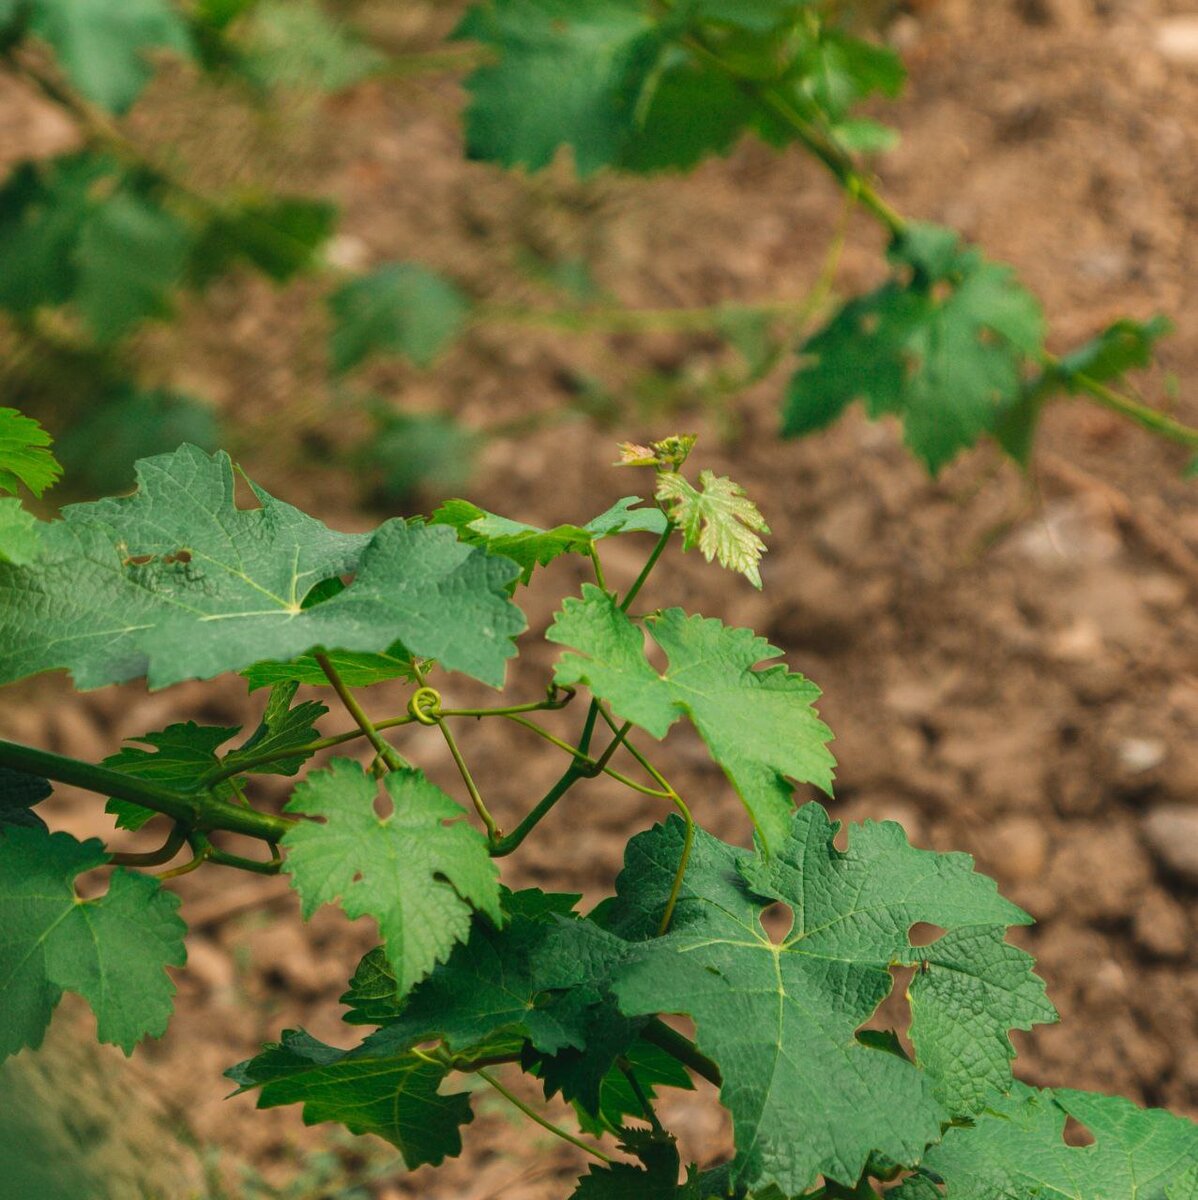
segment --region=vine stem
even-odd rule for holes
[[[666,528],[660,536],[642,570],[619,605],[621,611],[627,612],[633,602],[639,594],[667,546],[675,527],[668,517]]]
[[[278,842],[295,823],[295,819],[240,807],[210,795],[177,793],[99,765],[90,764],[36,748],[0,740],[0,765],[50,780],[79,787],[97,794],[126,800],[172,818],[191,830],[203,832],[220,830],[239,833],[269,842]]]
[[[326,653],[316,651],[314,658],[346,709],[390,771],[399,770],[409,765],[383,738],[360,705],[350,689],[346,686]]]
[[[1198,428],[1187,425],[1156,409],[1124,395],[1102,383],[1083,374],[1069,376],[1067,382],[1072,388],[1082,392],[1100,405],[1130,420],[1151,432],[1193,450],[1198,450]],[[1050,370],[1059,368],[1060,360],[1051,355],[1045,355],[1043,361]]]
[[[549,1132],[608,1165],[614,1164],[615,1160],[602,1151],[554,1124],[523,1101],[501,1083],[490,1071],[480,1067],[474,1072],[496,1091],[532,1121]]]
[[[182,823],[176,822],[163,844],[157,850],[146,852],[117,852],[109,855],[109,865],[116,867],[145,867],[163,865],[171,861],[177,854],[187,840],[187,828]]]
[[[320,751],[338,746],[365,736],[360,727],[318,739],[301,746],[268,752],[222,765],[204,775],[202,781],[205,787],[212,787],[228,778],[250,772],[263,765],[301,755],[310,756]],[[488,708],[458,708],[441,710],[444,718],[479,718],[519,713],[560,709],[573,697],[571,692],[564,700],[554,699],[511,706]],[[372,726],[377,731],[406,726],[415,723],[417,718],[410,714],[374,721]]]
[[[628,752],[662,789],[659,795],[670,800],[678,810],[685,823],[684,841],[679,863],[657,932],[660,937],[668,932],[684,880],[693,846],[695,822],[689,807],[667,780],[635,746],[627,740],[628,723],[619,728],[601,704],[599,713],[623,744]]]
[[[411,703],[412,715],[423,724],[431,723],[437,726],[443,737],[478,815],[486,830],[489,845],[493,845],[501,839],[502,833],[485,803],[469,768],[453,734],[443,718],[440,709],[440,694],[434,689],[428,688],[423,671],[414,667],[419,690],[413,697]],[[422,694],[427,694],[431,702],[423,706],[419,702]]]
[[[716,1087],[722,1086],[723,1081],[721,1072],[717,1063],[702,1053],[693,1042],[658,1018],[653,1018],[642,1028],[641,1037],[664,1051]]]

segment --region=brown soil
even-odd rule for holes
[[[1099,411],[1073,404],[1050,412],[1031,484],[984,451],[930,482],[900,446],[895,429],[854,418],[807,443],[778,442],[776,377],[735,402],[732,435],[722,414],[674,415],[661,403],[619,416],[612,430],[550,424],[489,448],[468,494],[492,509],[541,523],[589,517],[630,484],[609,466],[612,440],[698,426],[704,463],[729,472],[759,498],[774,529],[762,595],[692,557],[668,560],[650,597],[755,627],[822,686],[841,765],[834,815],[899,819],[918,845],[969,851],[1040,924],[1016,939],[1035,953],[1063,1023],[1018,1038],[1020,1075],[1033,1082],[1117,1091],[1198,1116],[1198,976],[1193,885],[1164,870],[1144,836],[1144,815],[1159,804],[1198,802],[1198,493],[1179,479],[1183,456]],[[1198,70],[1161,53],[1157,34],[1183,0],[945,0],[893,25],[912,69],[910,95],[897,109],[904,142],[879,167],[887,192],[905,212],[954,225],[1015,267],[1044,300],[1060,347],[1080,341],[1118,314],[1175,313],[1182,327],[1161,352],[1166,371],[1198,380],[1194,224],[1198,214]],[[504,269],[520,248],[591,261],[601,284],[632,305],[657,306],[802,296],[816,276],[839,209],[832,187],[805,158],[748,145],[686,179],[572,181],[563,170],[529,182],[461,161],[453,85],[371,86],[274,127],[225,138],[181,124],[160,134],[193,147],[219,142],[225,171],[326,189],[345,209],[339,255],[368,263],[407,255],[443,265],[486,296],[518,295]],[[122,1086],[154,1094],[219,1154],[232,1195],[260,1195],[236,1172],[247,1163],[296,1197],[335,1196],[347,1177],[374,1179],[361,1194],[384,1198],[543,1200],[565,1195],[576,1160],[483,1095],[460,1162],[406,1176],[380,1142],[349,1143],[327,1127],[305,1130],[295,1109],[252,1114],[252,1098],[225,1101],[221,1071],[291,1024],[346,1043],[336,999],[372,931],[326,910],[304,927],[285,885],[211,870],[178,883],[195,930],[170,1033],[138,1052]],[[341,474],[321,472],[275,429],[289,412],[315,425],[317,456],[353,427],[352,414],[320,411],[319,311],[254,283],[223,284],[189,314],[184,334],[149,334],[144,352],[252,432],[238,443],[250,471],[275,492],[346,526],[366,523]],[[716,364],[719,350],[670,338],[581,338],[494,327],[477,330],[430,375],[384,366],[370,376],[377,392],[407,409],[446,409],[486,426],[563,408],[580,373],[600,376],[620,395],[639,373]],[[237,685],[187,686],[153,697],[134,687],[78,697],[54,680],[11,690],[0,718],[2,733],[98,760],[125,737],[180,719],[249,720],[252,708]],[[561,807],[507,869],[509,882],[606,893],[628,834],[663,814],[598,782]],[[520,742],[521,776],[511,771],[513,731],[479,728],[465,745],[503,824],[522,814],[557,772],[554,754]],[[659,760],[709,829],[743,841],[746,822],[719,774],[684,734],[665,745]],[[707,1091],[666,1105],[690,1153],[710,1162],[727,1147],[727,1129]],[[878,276],[877,238],[855,224],[837,287],[857,290]],[[80,835],[107,832],[94,802],[65,790],[57,803],[62,826]],[[552,656],[532,640],[511,677],[518,695],[537,695]],[[533,625],[577,579],[560,566],[532,590]],[[417,42],[448,23],[445,13],[415,5],[396,25]],[[451,787],[444,748],[420,742],[420,762]],[[609,573],[626,582],[638,566],[628,547],[612,545]],[[378,688],[373,710],[391,712],[399,700]],[[37,127],[47,144],[61,135],[48,117]],[[2,139],[32,128],[4,117]],[[1178,413],[1198,421],[1192,395]]]

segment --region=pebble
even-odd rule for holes
[[[1143,832],[1149,848],[1160,863],[1169,871],[1191,884],[1198,885],[1198,808],[1184,805],[1162,805],[1149,813],[1143,822]]]
[[[1152,770],[1164,763],[1167,756],[1167,748],[1164,742],[1157,739],[1134,737],[1124,739],[1118,744],[1117,753],[1120,765],[1128,774],[1141,774]]]
[[[1157,27],[1155,37],[1156,48],[1162,56],[1171,62],[1188,66],[1198,67],[1198,16],[1181,16],[1161,21]]]
[[[1189,946],[1189,926],[1185,911],[1179,904],[1162,890],[1155,888],[1143,897],[1137,909],[1134,924],[1134,934],[1137,944],[1151,955],[1163,959],[1180,959],[1186,956]]]
[[[992,846],[988,855],[993,860],[1005,879],[1015,882],[1028,882],[1040,877],[1046,866],[1049,849],[1049,836],[1039,819],[1023,816],[1013,816],[997,823],[991,832]]]

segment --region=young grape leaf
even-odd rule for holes
[[[0,498],[0,560],[20,566],[28,566],[36,560],[40,552],[40,524],[35,517],[24,508],[20,500],[14,497]]]
[[[453,499],[445,502],[433,515],[429,523],[449,525],[456,529],[459,539],[467,544],[484,546],[489,552],[502,555],[518,563],[522,569],[521,582],[528,583],[536,566],[545,566],[561,555],[569,553],[588,555],[600,539],[622,533],[647,532],[660,536],[666,529],[666,518],[658,508],[634,508],[640,501],[640,497],[625,497],[605,512],[582,527],[568,524],[545,530],[490,513],[465,500]]]
[[[429,367],[465,326],[470,310],[469,301],[453,284],[419,264],[402,263],[383,266],[344,285],[328,299],[333,322],[329,352],[334,372],[342,375],[373,354],[397,354],[408,358],[419,367]]]
[[[400,642],[395,644],[384,653],[373,654],[330,651],[328,657],[338,675],[347,686],[355,689],[398,678],[417,682],[413,661]],[[260,662],[242,671],[251,691],[289,681],[312,686],[330,686],[328,678],[313,656],[302,656],[290,662]]]
[[[267,754],[275,755],[294,750],[295,755],[262,763],[252,769],[259,773],[294,776],[311,756],[311,752],[301,749],[319,737],[316,722],[330,710],[320,702],[306,701],[292,707],[299,684],[295,679],[274,684],[260,724],[246,742],[226,758],[225,767],[247,764]]]
[[[462,1152],[460,1127],[473,1120],[468,1093],[444,1093],[440,1090],[449,1071],[427,1057],[408,1053],[377,1055],[362,1047],[346,1053],[316,1040],[302,1030],[287,1030],[279,1043],[268,1044],[259,1055],[225,1072],[244,1091],[261,1088],[256,1107],[267,1108],[302,1102],[305,1124],[337,1120],[355,1134],[374,1133],[398,1148],[409,1170],[424,1164],[436,1165]]]
[[[0,826],[22,826],[43,830],[47,828],[44,821],[31,809],[52,794],[52,785],[43,778],[7,768],[0,767]]]
[[[758,664],[782,653],[749,630],[726,627],[720,622],[670,609],[646,619],[645,625],[670,662],[660,675],[645,656],[642,632],[601,589],[585,584],[582,599],[567,599],[545,637],[578,651],[561,657],[554,678],[561,685],[584,683],[619,715],[660,739],[683,714],[689,717],[739,794],[767,849],[787,836],[792,808],[792,781],[812,783],[830,792],[835,761],[825,745],[833,736],[811,707],[821,693],[814,684],[780,664],[756,671]]]
[[[234,505],[234,469],[226,454],[211,457],[187,445],[172,454],[139,463],[140,490],[132,497],[67,507],[63,520],[44,527],[40,559],[26,569],[0,563],[0,681],[57,668],[70,669],[82,690],[147,674],[152,687],[239,670],[264,658],[288,661],[323,645],[355,652],[384,652],[399,636],[411,651],[497,686],[525,619],[508,597],[508,585],[519,571],[515,564],[458,543],[451,530],[390,521],[372,536],[340,534],[255,487],[260,508],[245,510]],[[304,606],[305,595],[319,582],[355,571],[354,583],[319,604]]]
[[[613,985],[621,1007],[631,1015],[673,1011],[694,1017],[700,1049],[720,1063],[724,1081],[721,1096],[734,1119],[738,1181],[758,1189],[774,1183],[786,1196],[804,1191],[821,1175],[855,1185],[873,1150],[907,1165],[918,1161],[950,1113],[937,1094],[969,1092],[959,1079],[978,1070],[998,1086],[1010,1086],[1008,1030],[1052,1018],[1026,954],[1017,974],[1007,957],[994,954],[1009,924],[1028,924],[1028,916],[998,895],[994,882],[974,872],[968,856],[915,850],[897,824],[868,822],[851,830],[847,851],[837,850],[832,839],[838,828],[819,805],[807,804],[795,814],[789,838],[769,856],[742,851],[699,832],[667,936],[653,938],[682,854],[683,828],[677,818],[633,840],[609,915],[611,927],[627,936],[648,936],[618,972]],[[917,1055],[915,1064],[857,1033],[892,989],[891,966],[920,965],[911,987],[912,1010],[924,1009],[910,1031]],[[1000,1053],[948,1062],[943,1048],[944,999],[954,985],[968,998],[970,1031],[976,1043],[996,1042]],[[963,939],[953,952],[937,958],[937,945],[916,947],[909,931],[918,922],[934,924]],[[794,924],[782,940],[771,942],[758,918],[775,900],[790,907]]]
[[[341,907],[352,918],[370,916],[377,921],[401,994],[405,994],[468,935],[474,908],[501,924],[498,873],[483,836],[463,820],[465,811],[417,770],[390,772],[383,784],[395,811],[382,819],[374,812],[377,784],[357,762],[338,758],[328,768],[311,774],[296,788],[285,810],[323,819],[323,823],[302,822],[286,833],[287,867],[307,918],[321,905],[341,899]]]
[[[907,444],[933,473],[985,434],[992,434],[1020,399],[1025,366],[1041,354],[1044,332],[1043,316],[1036,299],[1016,282],[1010,268],[987,262],[976,249],[962,249],[954,235],[934,227],[916,226],[895,241],[890,256],[900,274],[868,296],[851,300],[800,348],[807,361],[791,379],[782,431],[787,436],[802,436],[831,424],[854,399],[864,398],[869,416],[900,415]]]
[[[683,532],[683,550],[699,547],[708,562],[717,559],[724,568],[741,573],[760,591],[762,585],[758,564],[766,548],[758,533],[769,533],[769,528],[755,504],[746,497],[743,488],[727,477],[718,477],[708,470],[700,472],[701,492],[678,472],[661,472],[658,477],[656,496],[663,504],[671,505],[670,516]]]
[[[0,1024],[0,1057],[40,1045],[53,1011],[64,991],[74,991],[88,1002],[96,1016],[98,1040],[121,1046],[127,1054],[142,1037],[163,1034],[169,1018],[175,989],[164,968],[184,965],[184,923],[177,917],[178,899],[151,877],[120,869],[111,873],[107,894],[93,900],[80,900],[72,884],[77,875],[105,864],[109,856],[96,839],[81,843],[64,833],[49,834],[42,829],[5,826],[0,834],[0,990],[5,1019]]]
[[[1093,1200],[1097,1197],[1134,1197],[1138,1200],[1195,1200],[1198,1196],[1198,1124],[1163,1110],[1141,1108],[1123,1098],[1065,1090],[1040,1091],[1015,1082],[1008,1095],[993,1094],[973,1126],[948,1129],[942,1144],[930,1147],[925,1159],[926,1171],[946,1184],[943,1192],[931,1187],[928,1173],[911,1178],[892,1194],[898,1200],[945,1196],[946,1200],[1006,1200],[1010,1197],[1049,1196],[1063,1200]],[[1064,1141],[1066,1117],[1073,1117],[1094,1135],[1094,1143],[1080,1148]]]
[[[45,39],[55,52],[58,61],[75,88],[88,99],[116,114],[128,110],[153,73],[150,53],[166,50],[189,56],[192,49],[187,23],[169,0],[29,0],[29,31]]]
[[[36,496],[40,497],[61,476],[61,469],[49,448],[53,441],[36,421],[11,408],[0,408],[0,492],[16,492],[22,484]]]

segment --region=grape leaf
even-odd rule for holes
[[[1147,321],[1141,322],[1128,319],[1116,321],[1091,340],[1068,354],[1061,356],[1056,368],[1069,387],[1073,387],[1072,380],[1081,375],[1098,382],[1117,380],[1129,370],[1150,366],[1155,343],[1173,330],[1173,324],[1167,317],[1157,316]]]
[[[135,385],[123,384],[103,389],[91,409],[70,425],[57,442],[57,452],[74,487],[101,496],[127,492],[136,485],[135,463],[141,459],[172,452],[185,442],[210,452],[216,449],[220,439],[217,419],[211,405],[187,395],[164,389],[143,389]]]
[[[36,496],[40,497],[60,477],[61,469],[50,450],[51,438],[36,421],[11,408],[0,408],[0,492],[16,492],[22,484]]]
[[[415,769],[389,773],[383,783],[395,811],[380,819],[373,809],[378,784],[354,761],[338,758],[326,769],[311,774],[295,789],[285,811],[323,818],[325,823],[303,822],[285,834],[286,870],[291,874],[306,918],[322,905],[341,899],[341,907],[352,918],[368,915],[376,919],[403,995],[469,934],[473,908],[502,923],[497,870],[481,834],[462,820],[465,811]]]
[[[341,287],[328,299],[333,322],[330,350],[333,372],[345,373],[373,354],[390,353],[407,357],[418,366],[428,367],[463,329],[471,308],[467,299],[453,284],[418,264],[400,263],[381,267]]]
[[[528,583],[536,566],[545,566],[561,555],[569,553],[588,555],[599,540],[621,533],[646,532],[660,536],[666,530],[666,518],[658,508],[635,509],[640,497],[624,497],[605,512],[583,526],[566,524],[547,530],[492,514],[465,500],[453,499],[446,502],[433,514],[430,523],[449,525],[456,529],[459,539],[467,544],[484,546],[488,551],[510,558],[522,568],[521,582]]]
[[[7,768],[0,767],[0,826],[23,826],[37,829],[46,830],[45,822],[31,810],[52,794],[52,785],[43,778]]]
[[[384,652],[399,636],[413,652],[496,685],[502,681],[506,660],[516,652],[510,639],[524,627],[523,615],[509,601],[507,585],[518,572],[517,565],[459,544],[450,530],[390,521],[372,536],[340,534],[255,487],[260,509],[235,507],[233,465],[224,453],[212,457],[186,445],[173,454],[145,460],[138,466],[139,492],[128,498],[67,507],[62,521],[45,526],[41,558],[27,569],[0,563],[0,681],[55,668],[69,668],[81,690],[148,674],[151,687],[238,670],[266,658],[287,661],[323,645],[358,652]],[[304,597],[318,582],[356,570],[353,584],[321,603],[304,608]]]
[[[440,497],[459,489],[469,482],[484,436],[460,423],[450,413],[399,413],[379,406],[374,410],[375,427],[371,437],[355,452],[354,461],[359,467],[379,479],[377,490],[380,502],[391,505],[410,501],[414,494],[425,490]]]
[[[327,656],[343,682],[350,688],[364,687],[396,678],[417,682],[413,661],[400,643],[395,643],[387,652],[374,654],[331,651]],[[328,679],[318,662],[312,656],[302,656],[290,662],[260,662],[242,671],[242,675],[248,682],[250,691],[288,681],[314,686],[330,686]]]
[[[683,828],[677,818],[632,841],[609,918],[615,931],[648,938],[620,969],[613,985],[621,1007],[630,1015],[675,1011],[695,1018],[699,1048],[720,1063],[724,1081],[721,1096],[734,1118],[738,1181],[756,1187],[774,1184],[787,1196],[804,1191],[820,1174],[855,1185],[873,1150],[905,1164],[918,1161],[948,1113],[936,1096],[946,1077],[933,1075],[923,1053],[932,1042],[934,1067],[959,1074],[977,1070],[977,1061],[947,1063],[941,1045],[942,999],[952,986],[934,981],[947,972],[978,1007],[967,1017],[975,1042],[997,1042],[1002,1052],[980,1067],[1009,1084],[1008,1032],[1051,1016],[1028,956],[1022,956],[1022,981],[1011,994],[1001,987],[1015,978],[1005,957],[996,959],[990,947],[1001,946],[1007,924],[1026,924],[1031,918],[999,896],[992,881],[974,872],[969,856],[913,850],[898,824],[868,822],[851,830],[847,852],[834,848],[837,827],[819,805],[807,804],[795,814],[789,839],[770,856],[742,851],[699,832],[667,937],[651,937],[672,886],[682,848]],[[915,1064],[856,1034],[892,989],[891,966],[927,962],[911,984],[912,1009],[924,1009],[910,1030],[918,1057]],[[915,947],[908,932],[919,921],[975,939],[974,952],[935,958],[936,946]],[[760,913],[776,900],[792,909],[793,927],[780,942],[771,942],[759,922]],[[988,985],[975,988],[975,973]]]
[[[157,784],[177,792],[196,792],[204,790],[201,781],[204,774],[219,765],[216,749],[237,734],[239,727],[206,727],[190,721],[170,725],[161,731],[151,732],[127,740],[142,744],[127,746],[102,761],[103,766],[130,776]],[[127,800],[109,798],[105,811],[115,815],[118,828],[138,830],[157,815],[154,811]],[[232,800],[235,794],[230,781],[226,780],[214,790],[217,795],[225,800]]]
[[[600,1137],[607,1129],[620,1126],[628,1115],[640,1121],[645,1117],[644,1109],[628,1078],[628,1071],[634,1076],[643,1096],[651,1101],[656,1098],[658,1088],[664,1086],[682,1090],[693,1090],[694,1086],[686,1069],[679,1061],[642,1037],[630,1044],[620,1056],[620,1062],[610,1068],[600,1084],[598,1106],[594,1114],[589,1113],[582,1104],[576,1102],[575,1107],[581,1129]]]
[[[758,533],[769,533],[769,528],[755,504],[746,497],[743,488],[727,477],[718,477],[708,470],[700,472],[701,492],[676,471],[659,473],[656,494],[658,500],[671,506],[670,517],[682,529],[684,551],[698,546],[708,562],[717,559],[724,568],[741,573],[760,591],[762,585],[758,564],[766,548]]]
[[[185,722],[129,740],[143,745],[126,747],[104,760],[102,765],[180,793],[205,791],[204,776],[223,764],[215,751],[239,732],[241,727],[214,727]],[[290,708],[298,683],[290,681],[275,685],[260,725],[242,746],[229,752],[223,760],[224,767],[243,766],[262,754],[297,749],[295,756],[243,768],[261,774],[295,775],[311,755],[298,750],[318,737],[314,722],[329,710],[319,702],[305,702]],[[132,830],[140,829],[157,813],[127,800],[110,798],[105,810],[117,816],[117,827]],[[210,790],[221,799],[236,800],[237,794],[231,779],[222,780]]]
[[[499,61],[478,68],[465,82],[472,99],[466,113],[467,153],[472,157],[537,170],[548,165],[561,145],[571,145],[578,172],[584,176],[619,159],[623,147],[634,132],[638,107],[655,71],[664,43],[661,31],[640,0],[497,0],[470,8],[453,36],[477,40],[496,51]]]
[[[113,341],[142,319],[170,315],[170,295],[183,276],[194,236],[189,228],[150,199],[122,190],[94,208],[81,227],[75,253],[78,274],[72,298],[97,339],[103,342]]]
[[[75,876],[106,863],[108,856],[98,839],[81,843],[64,833],[49,834],[42,829],[5,826],[0,833],[0,969],[0,1000],[6,1017],[0,1024],[0,1057],[40,1045],[52,1013],[64,990],[82,995],[96,1015],[98,1040],[121,1046],[127,1054],[142,1037],[163,1034],[170,1016],[175,988],[164,967],[184,964],[184,924],[176,914],[179,900],[151,877],[120,869],[112,873],[106,895],[84,902],[72,887]]]
[[[329,203],[300,197],[251,197],[243,199],[233,210],[223,210],[202,230],[191,255],[189,274],[191,281],[201,287],[243,259],[276,282],[285,282],[315,263],[320,247],[331,237],[336,225],[337,209]]]
[[[893,1195],[904,1200],[944,1195],[949,1200],[1006,1200],[1010,1197],[1050,1196],[1068,1200],[1093,1200],[1097,1197],[1134,1197],[1138,1200],[1194,1200],[1198,1195],[1198,1124],[1160,1109],[1143,1109],[1122,1098],[1065,1090],[1039,1091],[1017,1082],[1006,1096],[994,1094],[973,1126],[948,1129],[942,1144],[930,1148],[925,1159],[926,1170],[948,1185],[943,1193],[925,1185],[926,1175],[907,1180]],[[1064,1139],[1066,1116],[1072,1116],[1089,1130],[1096,1140],[1086,1147],[1069,1146]]]
[[[40,552],[40,524],[35,517],[24,508],[20,500],[13,497],[0,498],[0,560],[20,566],[27,566],[35,562]]]
[[[801,353],[808,360],[793,377],[788,390],[783,433],[799,437],[827,426],[856,398],[864,398],[869,416],[899,415],[908,447],[934,472],[985,434],[992,433],[1020,399],[1025,365],[1042,352],[1043,317],[1036,299],[1015,281],[1010,268],[987,262],[976,249],[962,249],[953,234],[933,227],[915,226],[896,241],[890,254],[897,270],[909,272],[909,278],[897,276],[873,293],[847,302],[826,326],[802,344]]]
[[[314,0],[259,0],[240,35],[238,63],[241,70],[254,82],[266,88],[313,90],[329,93],[340,91],[364,79],[386,61],[383,54],[353,36]]]
[[[191,42],[185,18],[166,0],[30,0],[29,30],[49,42],[74,87],[90,100],[114,113],[122,113],[130,107],[154,72],[149,53],[168,49],[187,56],[191,51]]]
[[[563,685],[584,683],[615,712],[660,739],[683,714],[689,717],[742,799],[767,849],[787,835],[792,807],[791,780],[812,783],[830,792],[834,760],[826,746],[832,735],[811,706],[821,693],[814,684],[780,664],[755,671],[756,664],[778,656],[780,651],[749,631],[670,609],[646,619],[645,625],[670,662],[662,675],[646,659],[641,631],[601,589],[585,584],[582,599],[567,599],[545,637],[579,651],[560,658],[554,680]]]
[[[268,1044],[259,1055],[225,1072],[244,1091],[260,1087],[257,1105],[261,1109],[302,1102],[305,1124],[338,1120],[354,1133],[375,1133],[397,1147],[410,1170],[424,1164],[439,1165],[445,1158],[462,1153],[460,1127],[473,1119],[468,1093],[443,1093],[439,1090],[448,1073],[446,1068],[431,1060],[408,1053],[385,1056],[369,1053],[363,1048],[346,1053],[316,1040],[302,1030],[287,1030],[279,1043]]]

